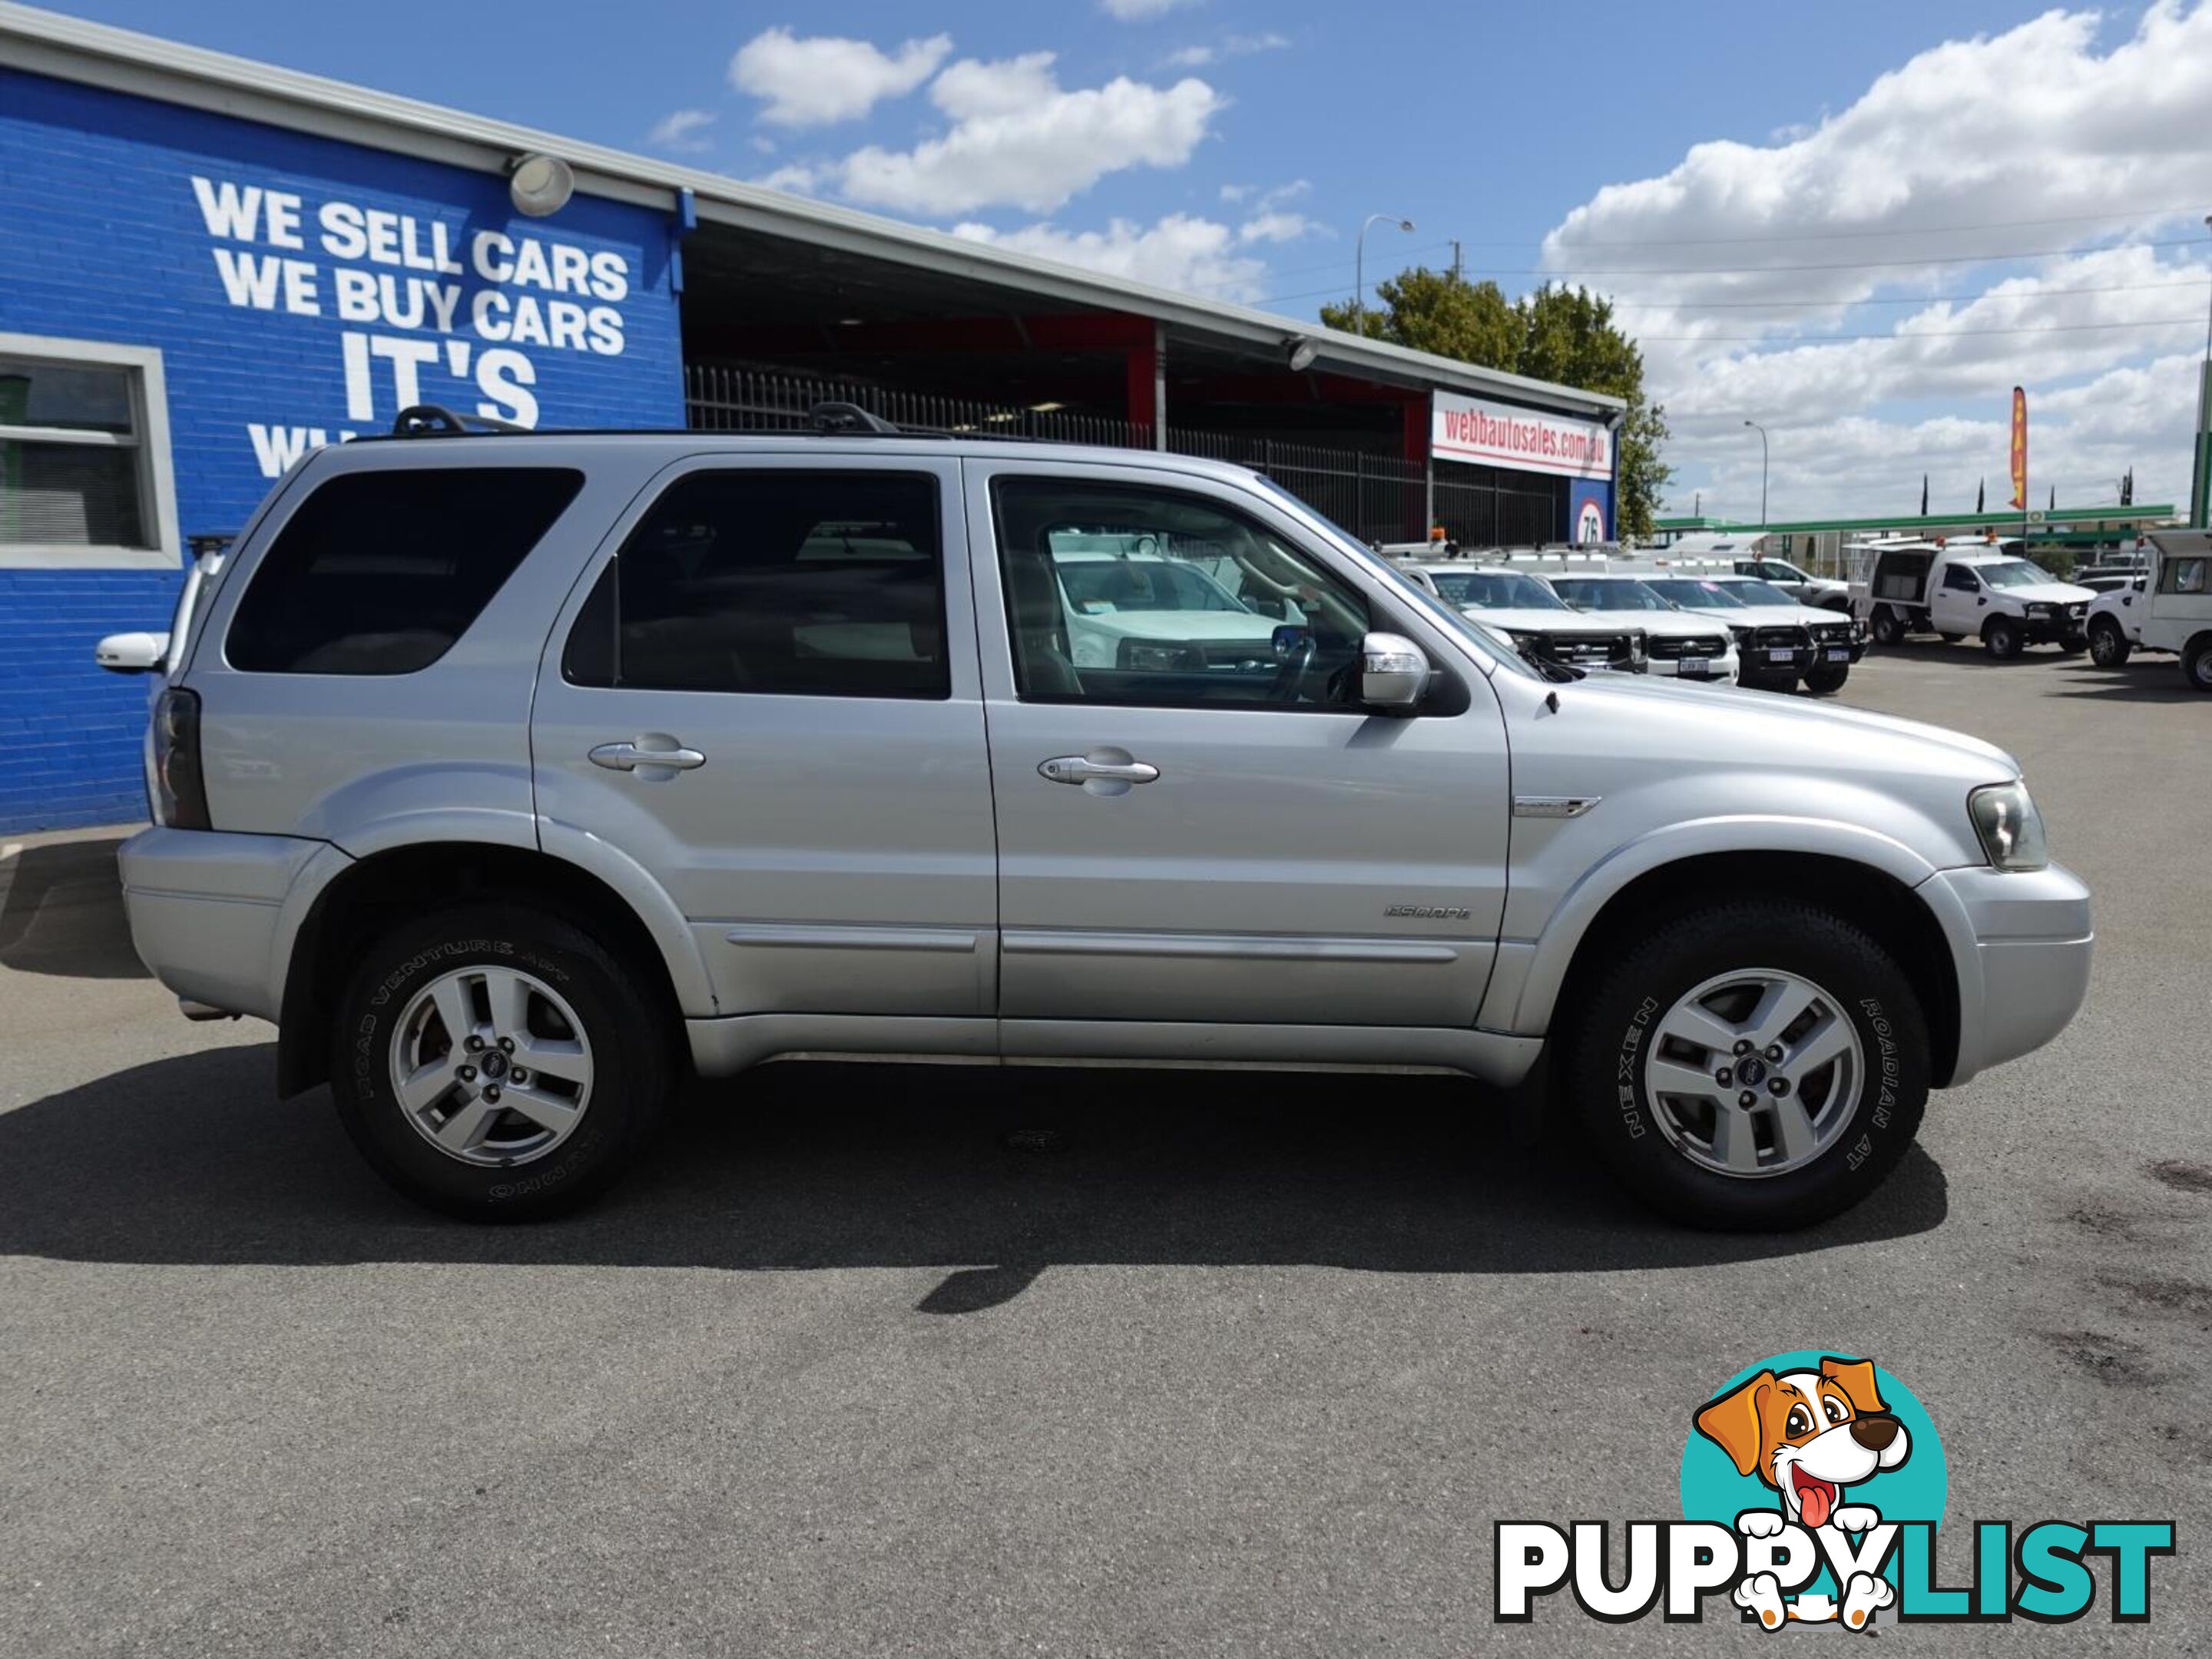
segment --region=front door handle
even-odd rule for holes
[[[601,744],[589,750],[588,758],[595,764],[610,769],[630,771],[659,768],[673,771],[690,770],[704,765],[707,757],[700,751],[685,747],[644,748],[629,740]]]
[[[1157,780],[1160,775],[1158,767],[1139,761],[1097,761],[1085,756],[1066,756],[1043,760],[1037,768],[1041,775],[1053,782],[1079,786],[1092,782],[1128,785],[1147,783]]]

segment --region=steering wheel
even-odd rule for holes
[[[1291,703],[1297,702],[1306,675],[1316,654],[1316,641],[1309,628],[1302,632],[1297,647],[1285,655],[1268,689],[1267,698],[1269,702]]]

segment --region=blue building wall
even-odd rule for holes
[[[112,92],[0,69],[0,332],[159,348],[163,355],[179,527],[185,535],[236,531],[288,460],[307,446],[386,428],[404,403],[427,401],[544,426],[682,426],[684,411],[672,216],[580,196],[544,221],[514,215],[503,179]],[[104,633],[166,627],[182,573],[70,567],[0,572],[0,831],[131,821],[144,812],[138,765],[147,684],[94,669],[91,648]]]

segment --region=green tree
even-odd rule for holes
[[[1414,268],[1376,285],[1380,307],[1356,313],[1350,304],[1323,307],[1321,318],[1327,325],[1476,364],[1622,398],[1628,406],[1617,437],[1620,453],[1619,534],[1635,540],[1652,534],[1657,505],[1673,471],[1661,458],[1669,432],[1663,410],[1644,395],[1642,353],[1615,322],[1612,302],[1583,289],[1550,285],[1510,302],[1494,283],[1469,283],[1457,275]]]
[[[1321,318],[1327,325],[1469,362],[1509,369],[1516,360],[1524,328],[1512,304],[1495,283],[1472,284],[1453,274],[1415,267],[1376,284],[1381,307],[1357,311],[1350,303],[1322,307]]]

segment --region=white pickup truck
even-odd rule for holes
[[[1978,636],[1992,658],[2014,659],[2027,644],[2054,643],[2069,653],[2087,648],[2087,612],[2095,593],[2059,580],[2030,562],[1994,543],[1887,543],[1875,548],[1867,579],[1851,583],[1852,610],[1867,623],[1875,643],[1894,646],[1911,633],[1936,633],[1948,642]]]
[[[2212,534],[2199,530],[2154,532],[2148,570],[2128,586],[2098,595],[2090,610],[2088,634],[2093,657],[2100,667],[2124,666],[2136,648],[2179,653],[2185,680],[2196,690],[2212,692]]]

